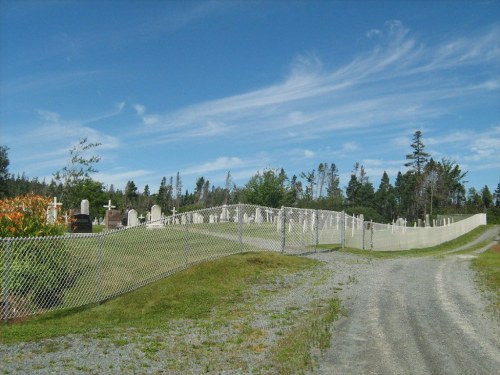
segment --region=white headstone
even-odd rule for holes
[[[161,219],[162,215],[161,211],[161,207],[157,205],[153,205],[151,208],[151,221],[153,221],[153,222]]]
[[[250,223],[249,222],[249,218],[247,213],[244,213],[243,216],[243,222],[246,224]]]
[[[140,224],[139,220],[138,219],[138,214],[136,210],[134,209],[132,209],[128,211],[127,218],[127,226],[130,227],[136,226]]]
[[[229,211],[226,205],[225,204],[222,208],[222,211],[220,217],[220,221],[223,222],[229,221],[230,217]]]
[[[82,214],[89,215],[89,201],[85,199],[81,201],[81,206],[80,213]]]
[[[263,219],[262,215],[261,210],[260,208],[256,208],[255,217],[255,223],[257,223],[259,224],[263,222]]]

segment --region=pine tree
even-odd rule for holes
[[[416,131],[413,137],[413,142],[410,147],[414,150],[412,153],[406,155],[406,159],[411,161],[404,163],[405,167],[411,167],[416,174],[419,175],[421,174],[430,155],[424,151],[425,147],[422,141],[422,135],[421,131]]]

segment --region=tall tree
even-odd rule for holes
[[[327,174],[327,195],[328,199],[331,203],[331,207],[334,209],[340,209],[343,200],[342,191],[340,187],[340,183],[339,172],[335,163],[331,163],[328,169]]]
[[[226,176],[224,194],[225,192],[224,203],[225,204],[229,204],[230,202],[232,186],[232,179],[230,171],[228,171]]]
[[[379,187],[376,193],[375,192],[376,207],[378,211],[385,219],[389,221],[396,218],[396,198],[394,188],[390,183],[388,174],[384,171]]]
[[[487,209],[493,206],[493,196],[489,189],[487,185],[485,185],[481,191],[481,196],[483,203],[484,207]]]
[[[314,188],[316,184],[315,175],[315,169],[314,169],[309,172],[302,172],[300,176],[305,179],[307,183],[306,186],[303,198],[311,202],[314,198]]]
[[[182,190],[183,186],[182,181],[180,174],[180,172],[177,172],[176,177],[175,185],[176,199],[176,205],[179,209],[182,202]]]
[[[131,181],[128,181],[126,185],[124,194],[125,196],[125,204],[127,209],[130,209],[137,205],[138,201],[139,193],[138,195],[138,190],[134,182],[130,180]]]
[[[254,204],[277,208],[283,205],[290,205],[286,200],[290,195],[288,194],[290,190],[286,183],[286,175],[282,168],[281,173],[274,169],[270,169],[263,172],[262,174],[258,173],[252,177],[243,190],[243,198],[246,203]]]
[[[8,195],[8,178],[9,176],[8,171],[8,167],[10,163],[8,156],[8,147],[0,145],[0,199]]]
[[[68,164],[59,171],[54,174],[54,179],[58,182],[62,183],[63,187],[62,193],[60,197],[66,207],[72,207],[69,203],[72,199],[72,195],[75,189],[78,190],[78,185],[82,184],[86,179],[90,179],[90,175],[97,172],[95,166],[100,160],[100,156],[96,155],[90,155],[94,149],[100,146],[100,143],[90,143],[86,137],[79,140],[78,144],[73,147],[69,152],[70,156]]]
[[[430,155],[424,151],[425,147],[422,141],[422,134],[420,130],[419,130],[414,133],[413,140],[411,147],[414,151],[410,154],[406,154],[406,159],[410,161],[404,164],[407,167],[411,167],[414,172],[419,176],[422,172],[424,167],[427,162],[428,158]]]
[[[500,207],[500,182],[499,182],[496,189],[494,193],[495,201],[495,207]]]

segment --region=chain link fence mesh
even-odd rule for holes
[[[69,308],[100,302],[135,289],[200,262],[248,251],[264,250],[295,254],[313,251],[319,245],[325,244],[371,250],[396,250],[430,246],[455,238],[486,222],[485,216],[477,215],[445,227],[425,228],[409,228],[403,226],[372,223],[341,212],[292,208],[277,209],[251,205],[239,204],[177,214],[156,221],[96,234],[69,234],[57,237],[0,238],[0,281],[2,286],[0,298],[0,319],[5,320],[20,318],[53,310]]]

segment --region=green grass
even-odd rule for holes
[[[314,369],[317,364],[317,359],[313,351],[317,351],[322,352],[330,346],[331,340],[331,324],[338,318],[342,311],[340,303],[338,299],[332,299],[323,306],[319,306],[307,314],[302,315],[300,322],[293,329],[285,332],[277,344],[271,351],[271,358],[276,367],[276,373],[281,374],[303,374]]]
[[[441,255],[452,250],[465,245],[476,239],[492,226],[483,225],[453,240],[446,242],[434,247],[395,251],[374,251],[349,248],[341,248],[341,246],[337,244],[332,244],[318,245],[318,249],[337,251],[345,252],[372,258],[381,258],[381,259],[402,257],[431,256]],[[485,241],[459,252],[464,253],[470,252],[485,246],[491,241]]]
[[[478,255],[478,257],[472,260],[472,267],[477,271],[480,284],[492,293],[493,299],[491,306],[496,316],[500,319],[500,244],[495,244],[486,251]]]
[[[118,329],[135,328],[153,329],[160,327],[166,327],[170,319],[196,319],[207,318],[215,307],[219,314],[230,316],[234,304],[243,301],[247,289],[257,283],[265,283],[281,274],[292,272],[313,266],[318,262],[305,258],[285,256],[274,253],[246,253],[226,257],[218,260],[202,263],[144,287],[101,304],[51,312],[26,321],[4,324],[0,324],[0,342],[13,342],[37,340],[74,333],[81,334],[95,331],[98,336],[107,337]]]

